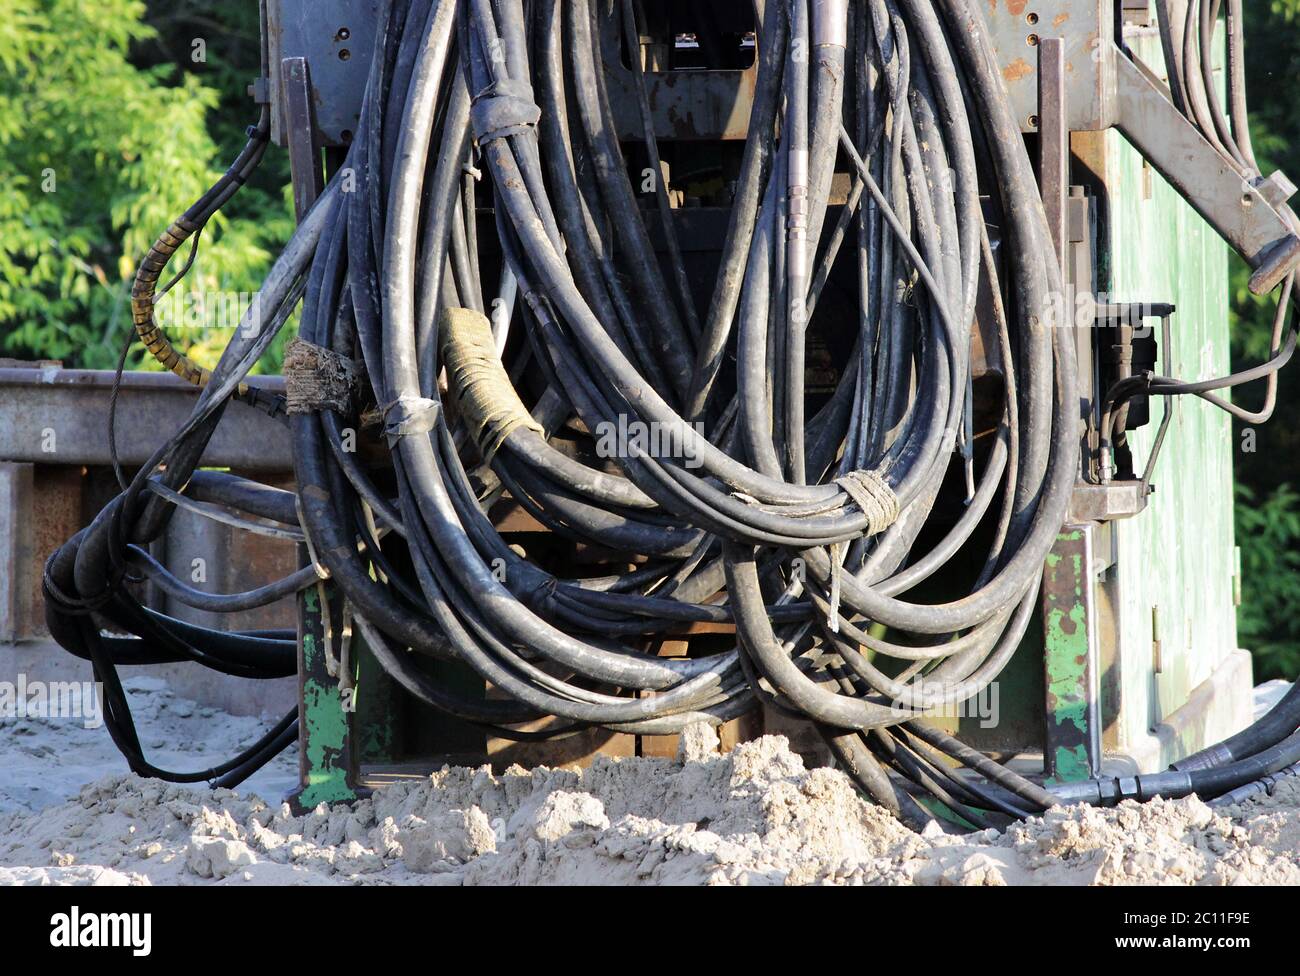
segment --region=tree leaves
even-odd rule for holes
[[[1300,616],[1295,611],[1300,605],[1300,494],[1288,484],[1282,484],[1262,499],[1245,485],[1237,487],[1236,533],[1241,552],[1241,580],[1243,601],[1238,613],[1239,642],[1254,652],[1256,679],[1281,678],[1293,680],[1300,671]]]
[[[0,342],[8,355],[61,359],[73,366],[111,368],[130,320],[128,291],[137,262],[160,233],[208,187],[243,144],[243,132],[216,115],[221,96],[200,77],[203,64],[140,64],[139,49],[158,40],[139,0],[42,0],[36,3],[0,0],[0,177]],[[207,229],[198,261],[181,288],[205,296],[255,293],[271,259],[293,228],[284,196],[253,191]],[[200,359],[211,365],[224,342],[215,322],[188,323],[176,340],[181,347],[197,346]],[[155,369],[141,349],[129,365]],[[256,109],[247,101],[243,109],[251,122]],[[214,17],[222,4],[209,2]]]

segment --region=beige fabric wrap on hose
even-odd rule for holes
[[[522,427],[544,434],[542,426],[534,420],[516,392],[497,352],[489,318],[476,311],[462,308],[448,308],[442,316],[440,343],[449,391],[485,462],[490,463],[510,433]]]

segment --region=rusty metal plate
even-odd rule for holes
[[[0,368],[0,460],[31,462],[47,465],[108,465],[111,460],[106,433],[108,410],[114,375],[112,371],[74,370],[48,366],[41,368]],[[177,429],[190,415],[199,391],[171,373],[126,372],[123,377],[117,413],[117,444],[121,461],[128,466],[146,463],[161,441]],[[288,426],[243,403],[230,404],[204,455],[205,465],[280,472],[291,470],[290,436]],[[279,392],[284,387],[280,377],[257,377],[256,385]]]
[[[1112,117],[1112,83],[1115,52],[1111,4],[1090,0],[986,0],[981,5],[988,23],[998,65],[1023,132],[1038,132],[1039,46],[1043,38],[1059,38],[1063,41],[1066,85],[1070,93],[1066,129],[1073,131],[1107,129]]]
[[[282,146],[287,145],[288,118],[278,66],[285,58],[304,58],[310,70],[312,105],[319,146],[346,147],[356,130],[374,44],[375,27],[380,7],[380,0],[268,0],[267,11],[271,71],[269,80],[272,115],[272,139]]]

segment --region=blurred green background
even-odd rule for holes
[[[0,0],[0,357],[57,359],[82,368],[113,368],[130,323],[129,290],[136,262],[160,231],[202,193],[243,144],[244,130],[255,118],[245,89],[260,64],[255,0]],[[1300,668],[1300,492],[1300,365],[1282,372],[1277,414],[1254,432],[1254,451],[1237,452],[1237,526],[1242,555],[1241,644],[1255,652],[1257,678],[1294,677]],[[185,290],[206,294],[253,293],[291,227],[286,154],[272,150],[252,182],[208,228]],[[1278,167],[1300,180],[1300,0],[1251,0],[1246,5],[1249,85],[1256,149],[1266,173]],[[1234,362],[1245,366],[1268,356],[1273,304],[1250,297],[1244,264],[1233,267]],[[199,362],[213,363],[228,334],[199,314],[176,340]],[[128,361],[129,368],[157,368],[138,345]],[[260,368],[275,371],[287,332]],[[1239,401],[1256,406],[1263,388],[1241,390]]]
[[[1251,436],[1237,424],[1237,540],[1242,556],[1242,603],[1238,616],[1240,644],[1254,651],[1256,678],[1296,678],[1300,670],[1300,504],[1300,394],[1300,377],[1294,364],[1280,373],[1277,411],[1271,421],[1254,429]],[[1295,87],[1300,75],[1300,0],[1251,0],[1245,3],[1248,87],[1251,96],[1252,134],[1261,166],[1266,174],[1276,169],[1300,176],[1300,96]],[[1256,300],[1247,289],[1247,267],[1235,257],[1232,275],[1234,368],[1252,365],[1268,357],[1275,302]],[[1235,399],[1253,409],[1262,402],[1263,386],[1258,384],[1240,391]]]
[[[159,234],[210,185],[244,144],[244,129],[257,118],[246,88],[259,69],[258,5],[254,0],[171,0],[146,4],[137,0],[0,0],[0,331],[2,356],[57,359],[85,368],[113,368],[130,325],[129,291],[136,264]],[[180,292],[197,295],[254,294],[272,258],[292,230],[285,153],[271,151],[253,180],[204,232],[198,259]],[[204,326],[196,310],[175,340],[209,366],[230,334]],[[136,345],[129,368],[154,368],[146,352]],[[218,308],[206,310],[215,322]]]

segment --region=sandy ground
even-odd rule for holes
[[[84,785],[112,773],[126,773],[129,768],[104,727],[86,728],[81,718],[49,719],[0,717],[0,817],[11,811],[38,811],[77,797]],[[150,677],[124,678],[141,743],[152,763],[175,772],[203,769],[231,758],[260,737],[271,724],[252,717],[236,716],[175,696],[163,680]],[[287,751],[244,784],[244,790],[279,799],[297,784],[297,753]]]
[[[337,807],[294,818],[278,798],[295,783],[295,758],[282,757],[237,793],[174,787],[129,775],[104,729],[84,730],[77,722],[0,720],[0,884],[801,884],[1300,884],[1300,780],[1291,778],[1269,795],[1223,809],[1193,799],[1111,809],[1061,808],[1009,829],[961,836],[911,833],[858,796],[842,773],[828,769],[807,770],[781,737],[766,737],[722,756],[706,727],[692,730],[678,759],[601,760],[586,771],[448,769],[426,780],[392,787],[353,808]],[[261,722],[224,715],[173,696],[161,682],[138,678],[131,684],[141,738],[161,763],[191,769],[227,757],[262,733]]]

